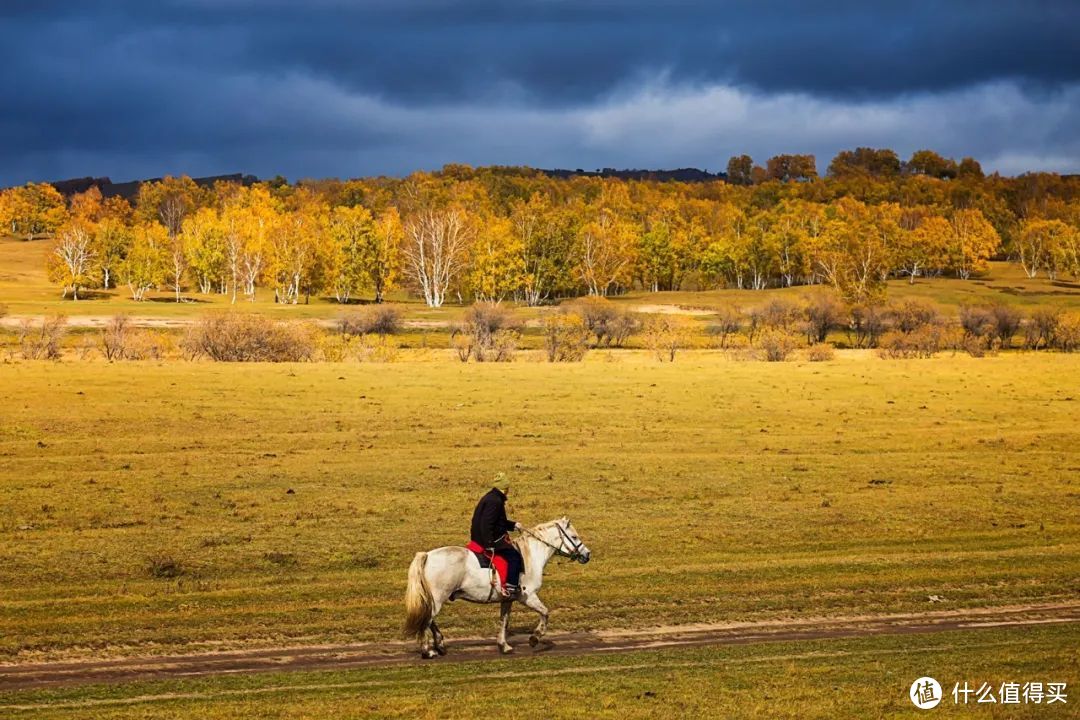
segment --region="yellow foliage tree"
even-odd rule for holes
[[[53,242],[53,248],[47,257],[46,268],[50,281],[61,285],[63,289],[62,297],[66,297],[70,288],[73,299],[77,301],[79,288],[91,283],[92,263],[94,257],[93,244],[93,227],[82,221],[72,221],[60,229]]]
[[[12,235],[20,236],[29,241],[41,236],[53,233],[67,220],[68,214],[63,198],[52,185],[45,183],[29,183],[21,187],[11,188],[0,193],[0,221],[9,228]]]
[[[140,222],[134,228],[132,245],[120,266],[121,281],[127,284],[135,301],[144,301],[147,292],[165,281],[169,259],[170,239],[167,229],[157,222]]]
[[[469,276],[469,284],[476,299],[483,302],[500,302],[518,290],[522,286],[525,269],[523,258],[523,243],[520,236],[514,230],[512,221],[508,218],[493,216],[484,219],[480,224],[480,229],[471,247],[471,272]]]
[[[979,209],[971,209],[956,210],[950,219],[953,230],[948,249],[949,264],[961,279],[969,279],[972,274],[984,272],[989,268],[988,260],[1000,248],[1000,238],[997,232]]]

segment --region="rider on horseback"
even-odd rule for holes
[[[471,523],[471,540],[485,550],[506,559],[507,565],[507,578],[502,593],[505,597],[513,597],[519,592],[518,581],[524,565],[520,552],[513,546],[507,533],[512,530],[521,530],[523,525],[507,518],[505,506],[510,486],[501,472],[496,479],[496,486],[483,496],[475,508]]]

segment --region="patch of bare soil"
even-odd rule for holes
[[[631,307],[634,312],[649,314],[661,314],[695,316],[705,316],[714,315],[716,311],[699,308],[692,308],[669,304],[647,304]]]
[[[154,679],[170,679],[238,673],[326,670],[402,665],[429,662],[508,661],[515,657],[560,656],[626,652],[659,648],[733,645],[771,642],[930,633],[957,630],[1080,622],[1080,602],[947,610],[914,614],[874,615],[659,627],[548,635],[536,648],[529,648],[526,634],[516,634],[510,641],[519,644],[519,650],[509,657],[499,655],[493,638],[448,639],[448,655],[437,660],[421,661],[413,644],[401,642],[377,642],[346,645],[293,647],[150,657],[0,665],[0,691]]]
[[[133,326],[137,327],[165,329],[170,328],[183,328],[192,325],[197,318],[188,317],[176,318],[167,318],[155,316],[130,316],[129,320]],[[70,327],[87,328],[103,328],[113,319],[114,315],[97,316],[89,315],[87,316],[68,316],[66,325]],[[401,325],[408,328],[423,329],[434,329],[450,327],[450,322],[442,320],[404,320]],[[35,315],[13,315],[0,319],[0,327],[16,328],[26,319],[39,323],[45,316]],[[312,320],[321,326],[328,328],[336,327],[338,321],[324,318]]]

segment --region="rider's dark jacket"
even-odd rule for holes
[[[493,488],[482,497],[474,511],[471,523],[471,539],[484,548],[495,547],[500,539],[508,532],[514,529],[515,522],[507,518],[505,509],[506,495],[497,488]]]

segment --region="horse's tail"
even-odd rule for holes
[[[433,603],[433,598],[425,577],[425,570],[428,553],[424,552],[418,552],[410,565],[408,572],[408,583],[405,597],[406,615],[403,633],[406,638],[414,638],[418,640],[423,640],[423,635],[432,619]]]

